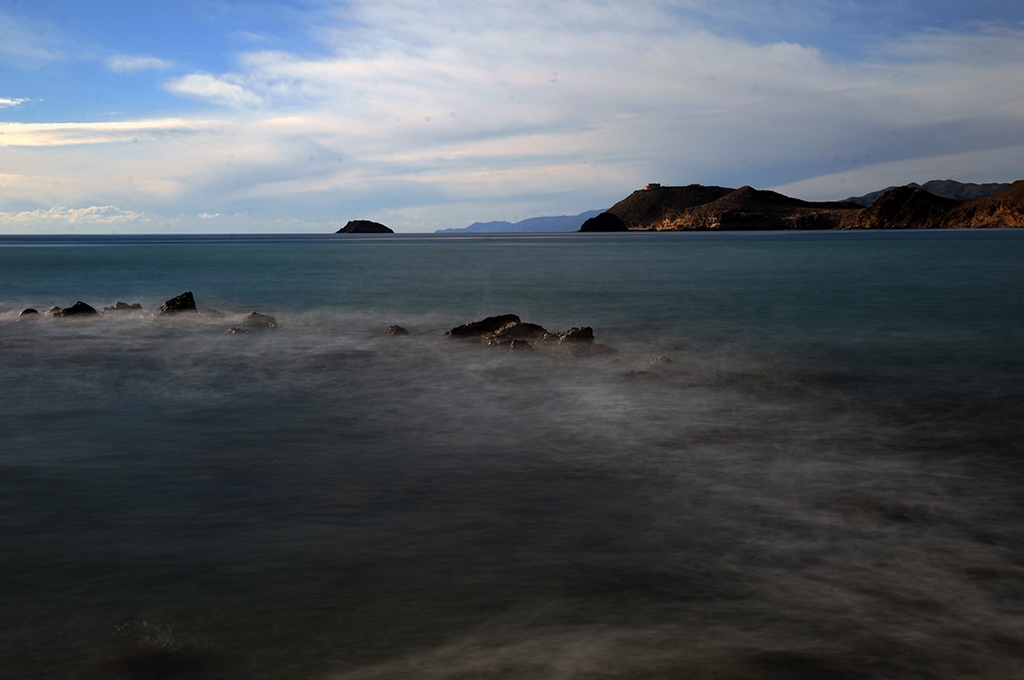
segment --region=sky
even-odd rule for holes
[[[1007,182],[1024,178],[1024,4],[1017,0],[564,0],[560,2],[257,0],[0,0],[0,233],[143,233],[328,232],[353,219],[373,219],[405,233],[607,208],[649,182],[768,188],[809,200],[836,200],[906,183],[948,178],[968,182]]]

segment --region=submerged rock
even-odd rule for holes
[[[142,305],[139,303],[130,304],[125,302],[117,301],[114,306],[102,308],[104,312],[123,312],[142,311]]]
[[[262,314],[255,312],[253,312],[244,318],[242,322],[246,327],[261,329],[276,329],[278,326],[277,320],[271,316]]]
[[[445,332],[444,337],[449,338],[472,339],[478,339],[487,334],[497,331],[505,325],[511,323],[520,323],[520,318],[516,315],[510,314],[488,317],[482,320],[461,325]]]
[[[187,291],[165,302],[161,307],[157,309],[157,314],[162,315],[184,313],[196,313],[197,309],[194,297],[192,291]]]
[[[226,332],[228,334],[247,334],[251,332],[249,330],[233,326],[228,328]]]
[[[98,314],[97,310],[88,304],[78,300],[75,304],[67,308],[59,308],[53,312],[53,316],[58,317],[66,317],[83,315],[88,316],[93,316]]]
[[[409,335],[409,331],[406,329],[398,325],[390,325],[384,330],[385,334],[397,336]]]

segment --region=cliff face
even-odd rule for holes
[[[850,228],[881,229],[931,228],[945,226],[944,222],[949,212],[959,204],[958,200],[939,197],[921,189],[906,186],[893,189],[885,193],[869,207],[864,209],[849,226]]]
[[[851,203],[813,203],[785,196],[776,192],[757,190],[747,186],[738,189],[691,185],[684,187],[665,187],[636,191],[607,211],[617,216],[632,230],[767,230],[790,229],[828,229],[841,228],[862,207]]]
[[[688,209],[711,202],[730,193],[735,190],[723,187],[692,184],[687,186],[677,187],[664,187],[635,191],[629,196],[616,204],[607,211],[619,217],[628,229],[657,230],[674,229],[673,225]]]
[[[849,226],[853,228],[878,229],[1024,227],[1024,179],[1011,184],[1008,188],[986,197],[961,200],[942,198],[917,188],[901,187],[886,192],[870,207],[865,209]]]

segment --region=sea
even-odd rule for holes
[[[1024,229],[952,231],[470,235],[0,236],[0,677],[61,679],[715,679],[1024,678]],[[604,351],[571,351],[558,345],[516,350],[443,337],[454,326],[508,312],[553,331],[589,326]],[[121,300],[144,310],[62,318],[44,312],[82,300],[101,311]],[[201,314],[155,317],[156,307],[191,290]],[[277,328],[230,333],[253,311],[275,317]],[[409,335],[384,333],[394,323]]]

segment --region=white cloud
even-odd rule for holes
[[[111,71],[118,72],[132,72],[150,69],[165,69],[170,67],[174,64],[169,61],[154,57],[144,56],[118,55],[109,57],[106,61],[106,65]]]
[[[131,142],[137,143],[143,138],[208,131],[220,127],[221,123],[208,120],[190,120],[175,118],[171,119],[94,123],[0,123],[0,147],[45,147],[90,144],[102,144]]]
[[[12,98],[0,97],[0,109],[5,108],[12,108],[17,107],[26,102],[31,101],[26,98]]]
[[[166,90],[174,94],[231,106],[257,105],[261,103],[260,97],[254,94],[236,82],[232,82],[230,77],[219,77],[206,73],[194,73],[168,81],[164,86]]]
[[[148,219],[141,213],[129,210],[124,210],[112,205],[79,208],[55,207],[30,211],[24,211],[16,213],[0,212],[0,228],[28,226],[50,227],[56,225],[77,225],[104,226],[144,222]]]
[[[258,49],[240,55],[231,74],[193,73],[164,83],[166,91],[223,107],[203,120],[174,119],[107,123],[0,124],[0,146],[5,146],[5,191],[37,205],[131,205],[149,214],[194,215],[182,228],[251,229],[259,224],[308,229],[348,218],[377,217],[400,231],[460,226],[479,220],[571,213],[607,206],[649,181],[788,187],[803,198],[839,198],[897,183],[945,177],[1009,181],[1024,174],[1017,148],[1024,131],[1024,31],[984,29],[968,34],[934,32],[905,36],[899,43],[865,45],[858,61],[838,61],[810,46],[784,42],[757,44],[712,33],[678,15],[678,2],[646,2],[642,8],[582,0],[521,6],[457,2],[440,11],[435,4],[409,1],[350,2],[340,28],[318,27],[327,54]],[[45,153],[59,146],[59,164]],[[249,208],[249,217],[225,220]]]

